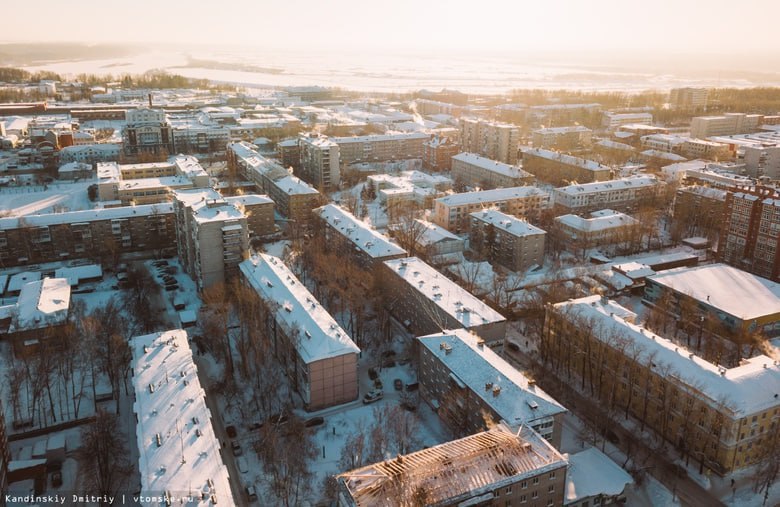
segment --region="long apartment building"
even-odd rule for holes
[[[713,136],[725,136],[739,134],[749,133],[757,131],[763,120],[764,116],[759,114],[731,113],[727,113],[721,116],[704,116],[694,117],[691,122],[690,135],[694,138],[704,139]]]
[[[471,213],[470,242],[470,249],[481,252],[490,260],[502,265],[511,271],[523,271],[535,265],[542,266],[544,258],[546,232],[541,229],[530,224],[526,221],[496,210],[486,210]]]
[[[762,445],[777,428],[780,416],[780,368],[777,362],[766,356],[759,356],[746,360],[739,366],[728,369],[705,361],[686,349],[637,325],[635,313],[598,295],[547,306],[542,354],[545,361],[566,381],[584,381],[589,391],[601,400],[602,410],[627,411],[674,446],[684,456],[721,475],[753,465],[764,458]]]
[[[585,183],[604,181],[612,177],[613,169],[594,161],[568,155],[555,151],[537,148],[523,150],[523,169],[535,176],[540,180],[554,184],[566,183],[575,181]]]
[[[518,159],[518,149],[520,138],[520,128],[514,125],[488,121],[476,118],[460,118],[460,135],[461,147],[463,151],[480,155],[507,164],[515,164]]]
[[[240,264],[243,283],[252,288],[271,316],[264,321],[265,331],[271,349],[287,373],[293,387],[301,396],[307,410],[316,410],[352,401],[358,398],[357,356],[361,352],[347,333],[323,307],[280,259],[266,254],[258,254]]]
[[[178,254],[184,270],[192,277],[200,290],[225,282],[238,274],[238,264],[247,257],[249,246],[249,231],[246,214],[237,206],[223,198],[213,189],[206,190],[188,190],[175,192],[173,206],[175,217]],[[266,212],[274,213],[272,208],[265,208]]]
[[[636,124],[643,125],[652,125],[653,117],[651,113],[647,112],[628,112],[624,113],[614,112],[604,112],[601,125],[609,129],[616,129],[624,125],[632,125]]]
[[[333,137],[329,139],[338,145],[340,161],[343,166],[359,162],[378,162],[394,160],[422,158],[424,143],[429,140],[430,136],[424,133],[400,133],[347,137]]]
[[[565,485],[568,462],[561,454],[527,427],[515,431],[503,425],[499,425],[486,431],[345,472],[337,476],[339,488],[339,504],[348,507],[393,507],[399,505],[426,505],[432,507],[500,505],[530,505],[557,507],[564,505]]]
[[[490,189],[506,187],[515,187],[529,184],[534,181],[534,176],[517,166],[508,164],[477,155],[473,153],[461,153],[452,157],[452,178],[466,185],[483,189]]]
[[[195,157],[179,155],[170,158],[167,162],[134,164],[119,164],[115,162],[97,163],[98,190],[98,200],[103,201],[121,202],[121,205],[144,204],[152,204],[171,200],[171,191],[189,188],[202,188],[209,187],[210,183],[209,175]]]
[[[332,203],[313,210],[313,215],[319,219],[325,228],[325,235],[328,248],[332,248],[345,256],[350,257],[359,265],[367,269],[373,268],[383,261],[407,256],[407,252],[387,237],[339,206]]]
[[[552,234],[558,241],[560,245],[569,250],[582,250],[597,247],[605,247],[627,242],[636,237],[639,227],[639,221],[628,215],[609,209],[592,212],[587,218],[572,214],[561,215],[555,218]]]
[[[579,125],[574,126],[552,127],[537,129],[532,132],[532,143],[534,147],[558,150],[569,150],[586,148],[590,146],[592,141],[592,130],[586,127]]]
[[[654,175],[642,175],[613,180],[582,184],[574,184],[553,189],[553,206],[557,211],[565,213],[585,213],[607,208],[623,211],[637,208],[644,204],[652,203],[664,185]]]
[[[175,223],[171,202],[152,205],[129,206],[16,217],[0,218],[0,263],[5,266],[13,266],[85,258],[101,261],[118,259],[120,254],[147,250],[163,250],[175,248]]]
[[[417,336],[434,333],[447,329],[464,328],[470,330],[488,342],[499,343],[504,339],[506,328],[506,319],[486,304],[426,263],[416,257],[410,257],[385,261],[382,281],[387,297],[386,304],[395,317]]]
[[[494,208],[507,214],[528,219],[538,219],[544,209],[550,208],[550,194],[538,188],[530,186],[525,186],[454,194],[434,200],[433,222],[442,227],[452,232],[461,232],[468,229],[470,225],[470,214],[476,211]]]
[[[339,145],[332,140],[324,136],[301,135],[299,139],[299,149],[301,176],[315,188],[331,190],[338,188],[340,180],[340,158]]]
[[[780,281],[780,195],[772,188],[747,188],[740,191],[728,192],[726,196],[718,252],[719,260],[774,281]]]
[[[273,200],[277,211],[289,220],[297,224],[308,225],[311,219],[311,210],[318,206],[320,202],[320,194],[317,190],[298,178],[293,176],[283,167],[259,154],[253,145],[242,141],[229,144],[227,148],[227,158],[230,169],[244,175]]]
[[[670,89],[670,103],[673,108],[680,109],[694,109],[706,107],[708,96],[708,89],[704,88],[686,87]]]
[[[515,430],[524,425],[530,427],[557,448],[560,447],[563,418],[566,411],[564,407],[486,345],[482,339],[464,329],[456,329],[418,338],[420,394],[457,436],[461,436],[485,430],[488,425],[502,422]]]

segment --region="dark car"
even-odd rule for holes
[[[368,373],[370,380],[375,380],[378,376],[378,372],[373,368],[369,368],[368,371]]]
[[[410,391],[409,392],[418,390],[419,388],[419,383],[417,382],[412,383],[406,384],[406,391]]]
[[[394,389],[397,391],[401,391],[403,388],[403,382],[401,381],[402,380],[397,378],[393,380]]]
[[[324,419],[325,418],[317,416],[319,417],[314,417],[307,420],[304,422],[305,427],[315,427],[324,424]]]
[[[226,432],[228,437],[232,439],[237,437],[237,431],[235,427],[236,426],[231,425],[226,427]]]
[[[231,444],[232,452],[234,456],[240,456],[244,453],[238,441],[232,441]]]
[[[179,286],[174,284],[175,285],[167,285],[163,288],[167,291],[171,291],[175,290],[179,288]]]

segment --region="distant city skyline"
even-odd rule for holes
[[[132,7],[122,8],[91,0],[82,0],[77,9],[48,12],[44,4],[18,4],[4,13],[4,26],[0,42],[11,42],[163,43],[262,46],[276,48],[437,50],[466,48],[474,50],[535,51],[652,50],[661,53],[738,53],[760,50],[771,52],[775,45],[775,21],[780,15],[780,5],[762,0],[747,0],[738,5],[730,1],[657,0],[651,3],[634,1],[602,0],[583,2],[576,0],[554,0],[533,3],[512,1],[474,2],[460,0],[421,2],[401,0],[392,3],[370,4],[359,0],[264,2],[237,0],[223,6],[215,3],[205,10],[200,4],[186,5],[182,2],[157,2],[137,0]]]

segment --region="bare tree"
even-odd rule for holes
[[[85,489],[94,495],[115,497],[118,492],[127,485],[133,468],[128,459],[128,452],[118,427],[118,416],[98,409],[94,422],[84,427],[81,434],[82,446],[78,453],[82,466]],[[101,505],[108,505],[108,502],[101,502]]]

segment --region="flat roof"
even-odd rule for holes
[[[212,415],[205,401],[206,394],[200,383],[185,331],[179,329],[135,337],[130,340],[133,358],[133,383],[135,394],[133,410],[137,417],[136,438],[139,451],[139,469],[141,477],[141,495],[158,497],[169,491],[174,496],[172,504],[179,504],[178,498],[193,493],[187,505],[212,505],[212,499],[229,505],[235,503],[231,491],[228,471],[222,460],[219,441],[212,428]],[[158,506],[160,502],[142,502],[142,505]]]
[[[240,263],[240,269],[243,275],[262,299],[276,303],[280,306],[276,311],[276,320],[282,322],[288,334],[294,331],[299,332],[300,337],[296,345],[299,354],[306,363],[310,363],[346,354],[358,354],[360,350],[347,333],[288,268],[281,259],[267,254],[260,253]]]
[[[465,328],[469,328],[506,320],[503,316],[491,308],[486,304],[426,263],[416,257],[405,258],[383,261],[389,269],[415,289],[423,297],[435,303],[438,307],[456,320]]]
[[[654,175],[640,175],[607,181],[578,184],[572,184],[567,186],[555,188],[554,192],[571,195],[579,195],[613,191],[635,188],[649,187],[659,184],[659,180]]]
[[[435,356],[467,387],[488,406],[492,408],[501,419],[513,428],[547,418],[566,412],[566,408],[537,386],[530,383],[528,378],[498,355],[477,336],[465,329],[456,329],[417,338],[419,342]]]
[[[526,221],[511,215],[506,214],[497,210],[482,210],[470,214],[470,216],[478,220],[491,224],[500,229],[518,237],[523,236],[546,234],[546,231],[532,225]]]
[[[533,175],[523,170],[519,167],[490,159],[473,153],[464,152],[453,156],[452,161],[459,161],[482,168],[489,171],[513,178],[525,179],[526,178],[533,178]]]
[[[59,324],[67,320],[70,303],[71,290],[67,279],[61,278],[47,278],[42,280],[34,281],[27,283],[22,287],[16,305],[16,316],[8,332],[16,332],[29,329],[36,329]]]
[[[617,496],[624,492],[626,486],[634,482],[631,475],[595,447],[592,447],[575,454],[567,455],[569,465],[566,476],[565,497],[566,504],[578,503],[582,500],[600,495]]]
[[[556,151],[537,148],[529,148],[523,150],[523,156],[528,155],[536,156],[545,159],[558,161],[565,164],[576,166],[583,169],[591,171],[609,171],[611,168],[594,161],[565,154]]]
[[[474,203],[484,202],[488,203],[527,198],[538,197],[550,198],[548,193],[534,186],[522,186],[518,187],[513,187],[452,194],[435,200],[451,206],[455,206]]]
[[[407,255],[406,251],[382,234],[372,228],[367,224],[339,206],[332,203],[313,210],[332,228],[355,245],[356,248],[372,258],[380,258]]]
[[[746,321],[780,313],[780,284],[768,280],[725,264],[715,264],[692,267],[675,268],[649,278],[655,282],[680,293],[685,294],[709,306]]]
[[[385,134],[345,137],[332,137],[331,140],[337,144],[359,143],[368,142],[397,141],[404,140],[425,139],[429,139],[431,135],[424,133],[398,133],[394,134]]]
[[[97,264],[88,264],[88,265],[58,268],[55,272],[55,278],[64,278],[68,280],[69,285],[73,286],[77,285],[81,280],[102,278],[103,274],[101,265]]]
[[[569,214],[556,217],[554,220],[571,228],[583,232],[590,232],[603,231],[608,229],[626,226],[635,225],[639,223],[636,219],[626,214],[611,210],[600,210],[611,212],[585,218],[577,215]]]
[[[63,224],[75,224],[100,220],[127,219],[136,216],[147,216],[157,214],[167,214],[172,213],[172,203],[162,203],[146,205],[124,206],[57,213],[53,213],[38,215],[27,215],[22,218],[18,217],[12,217],[0,218],[0,230],[7,230],[30,226],[39,227]]]

